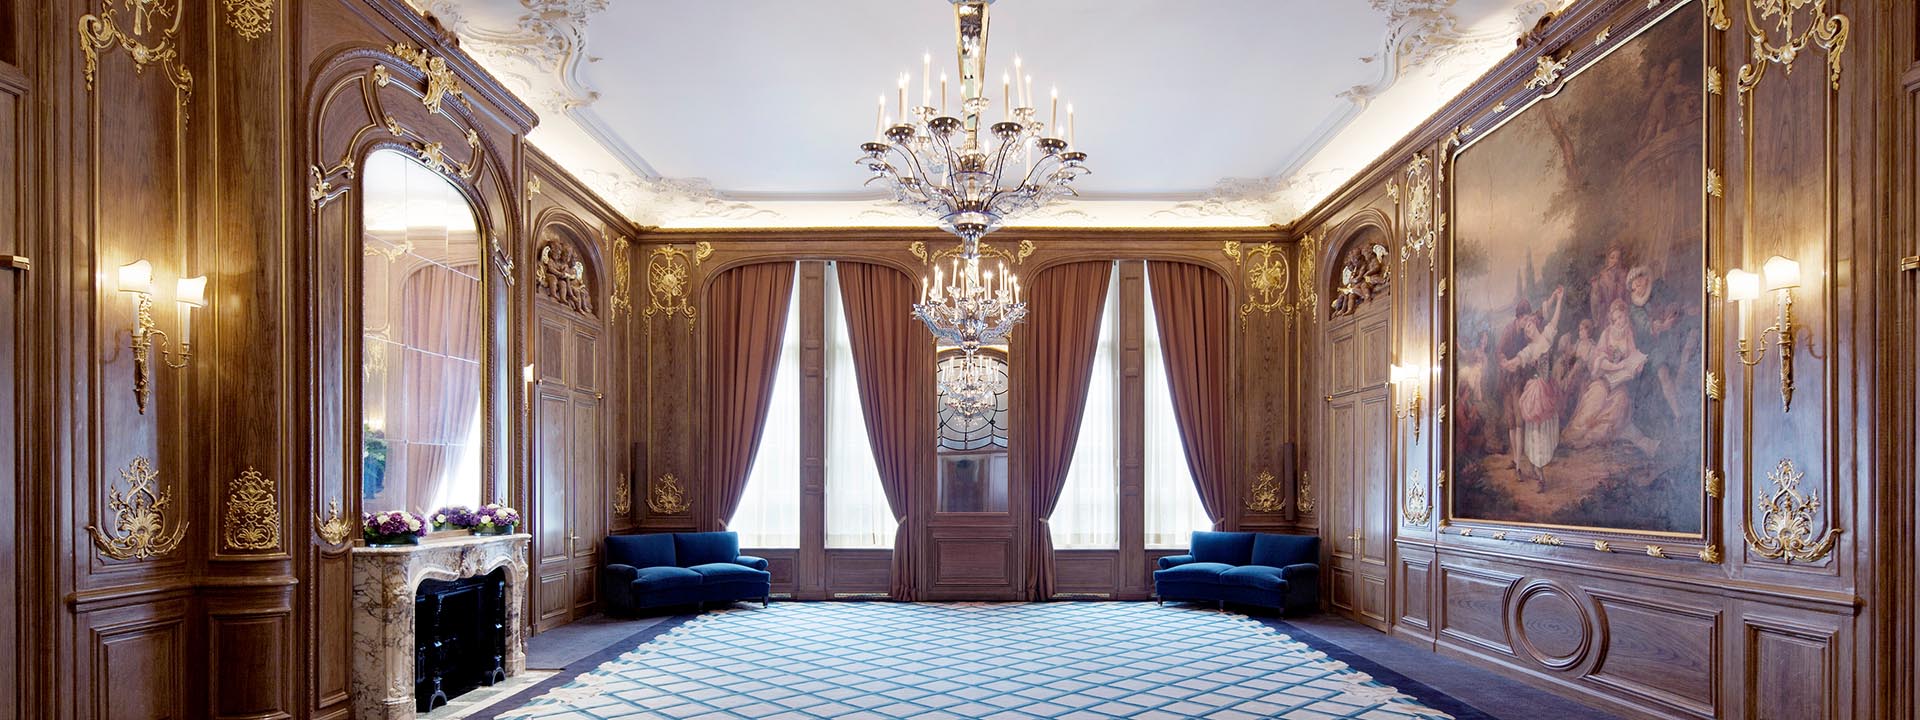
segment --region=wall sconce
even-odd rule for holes
[[[1397,388],[1412,387],[1412,398],[1404,404],[1396,399],[1394,405],[1394,417],[1398,420],[1411,420],[1413,436],[1417,441],[1420,433],[1419,415],[1422,397],[1421,392],[1421,382],[1426,372],[1423,367],[1411,364],[1405,365],[1395,364],[1390,367],[1390,383]]]
[[[1783,410],[1790,410],[1794,386],[1794,359],[1795,335],[1792,315],[1793,289],[1800,285],[1801,275],[1799,262],[1777,255],[1764,262],[1759,275],[1737,268],[1727,271],[1726,278],[1728,302],[1740,302],[1738,348],[1740,360],[1749,367],[1758,364],[1765,355],[1768,335],[1772,335],[1781,352],[1780,376]],[[1757,346],[1750,346],[1748,303],[1759,298],[1763,279],[1766,289],[1775,293],[1778,312],[1776,322],[1761,331]]]
[[[135,364],[134,388],[139,412],[145,414],[151,394],[150,374],[151,354],[155,345],[159,345],[163,363],[174,369],[183,369],[191,364],[191,337],[192,310],[206,306],[206,277],[181,278],[177,281],[175,301],[179,306],[181,321],[178,362],[173,361],[174,354],[167,349],[171,338],[158,328],[152,312],[154,288],[152,265],[143,258],[119,267],[119,291],[134,296],[136,317],[130,344]]]

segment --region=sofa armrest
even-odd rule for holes
[[[1284,567],[1280,569],[1282,579],[1287,580],[1290,584],[1296,582],[1317,582],[1318,565],[1314,563],[1301,563]]]
[[[734,559],[734,563],[762,571],[767,571],[769,564],[766,559],[754,556],[739,555]]]
[[[628,611],[634,608],[631,585],[637,578],[639,568],[622,564],[609,564],[601,571],[601,596],[610,609],[621,611]]]
[[[1189,554],[1180,555],[1166,556],[1158,559],[1158,569],[1166,569],[1189,563],[1194,562],[1194,557]]]
[[[1286,596],[1283,601],[1285,612],[1298,613],[1311,613],[1319,610],[1319,569],[1316,563],[1302,563],[1286,566],[1280,569],[1282,579],[1287,582]]]

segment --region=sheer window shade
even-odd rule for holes
[[[1118,482],[1119,464],[1117,391],[1120,375],[1118,346],[1120,316],[1118,287],[1120,273],[1114,272],[1108,285],[1092,372],[1073,455],[1059,500],[1048,522],[1054,547],[1058,549],[1113,549],[1118,547]]]
[[[892,549],[896,524],[881,484],[861,404],[846,315],[841,298],[837,264],[830,264],[826,273],[827,363],[826,373],[825,546],[831,548]]]
[[[795,282],[790,296],[777,370],[760,444],[757,448],[742,498],[727,528],[738,533],[742,548],[799,548],[800,519],[799,498],[800,436],[801,413],[799,386],[799,283]]]
[[[1145,545],[1149,548],[1187,548],[1192,531],[1212,529],[1214,524],[1203,506],[1186,457],[1176,416],[1160,334],[1151,296],[1152,288],[1150,282],[1145,304],[1145,348],[1144,497]]]

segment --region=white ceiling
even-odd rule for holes
[[[1027,62],[1040,98],[1055,84],[1078,111],[1076,146],[1089,153],[1093,173],[1076,186],[1086,197],[1034,221],[1050,225],[1251,225],[1290,221],[1348,178],[1512,49],[1514,36],[1560,0],[1000,0],[992,8],[988,71],[991,96],[1016,51]],[[920,72],[922,52],[934,53],[934,76],[954,71],[952,9],[948,0],[417,0],[457,30],[464,46],[533,105],[543,120],[532,141],[644,224],[685,227],[914,224],[925,221],[892,210],[863,187],[857,145],[872,134],[876,95],[893,99],[894,80],[902,71]]]

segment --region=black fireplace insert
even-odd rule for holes
[[[504,567],[488,574],[450,581],[424,580],[416,592],[415,665],[416,710],[422,713],[447,704],[450,699],[481,686],[489,686],[505,680],[506,626],[506,581]]]

